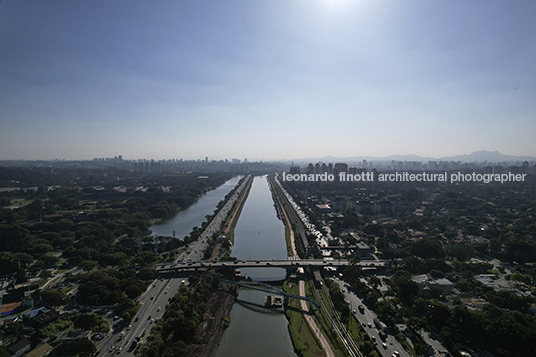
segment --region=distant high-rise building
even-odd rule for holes
[[[336,163],[334,167],[334,175],[338,175],[342,173],[346,174],[348,171],[348,165],[345,163]]]
[[[529,165],[528,161],[524,161],[520,170],[520,173],[525,174],[527,174],[529,171]]]
[[[307,167],[307,169],[306,173],[309,174],[313,174],[314,172],[314,167],[312,163],[309,163]]]
[[[502,166],[494,166],[493,168],[493,172],[491,173],[496,174],[501,174],[505,171],[504,170]]]
[[[320,174],[320,164],[318,163],[315,164],[314,173],[316,174]]]
[[[508,172],[509,172],[513,174],[519,174],[519,170],[520,171],[518,166],[509,166],[508,168]]]
[[[290,169],[290,173],[291,175],[300,174],[300,167],[296,166],[291,166]]]

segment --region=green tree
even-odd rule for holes
[[[68,296],[66,294],[59,290],[53,289],[46,289],[42,291],[41,290],[40,295],[44,302],[51,306],[56,307],[61,306],[66,304],[69,300]]]
[[[93,313],[81,313],[76,315],[72,318],[75,328],[83,330],[91,330],[97,332],[102,332],[106,331],[109,327],[108,323],[105,318],[97,314]]]
[[[154,268],[144,267],[139,270],[137,274],[140,279],[145,280],[153,280],[157,277],[158,273],[157,272]]]

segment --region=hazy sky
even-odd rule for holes
[[[0,0],[0,159],[88,159],[121,155],[126,159],[208,158],[288,159],[330,156],[381,156],[407,154],[436,157],[467,154],[477,150],[496,150],[509,155],[536,155],[536,0],[256,0],[62,1]]]

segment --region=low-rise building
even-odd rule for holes
[[[363,259],[368,259],[372,258],[369,246],[363,242],[358,242],[356,246],[357,246],[357,249],[362,260]]]
[[[7,347],[7,350],[11,353],[11,357],[19,357],[23,355],[31,350],[31,343],[29,339],[25,338],[23,338],[17,342],[12,344]]]
[[[435,279],[426,274],[419,275],[412,277],[412,280],[419,285],[419,295],[427,297],[429,294],[431,288],[434,287],[442,289],[448,292],[454,293],[455,286],[456,285],[449,280],[444,278]]]
[[[322,213],[328,213],[332,211],[332,208],[327,204],[317,204],[316,206],[320,211]]]
[[[30,319],[26,324],[36,329],[39,329],[44,327],[59,318],[59,314],[57,311],[53,310],[50,310],[46,311],[41,311],[34,317]]]

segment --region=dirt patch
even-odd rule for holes
[[[212,252],[212,256],[210,258],[211,261],[215,261],[219,260],[221,254],[220,253],[220,249],[222,245],[221,243],[217,243],[214,247]]]

